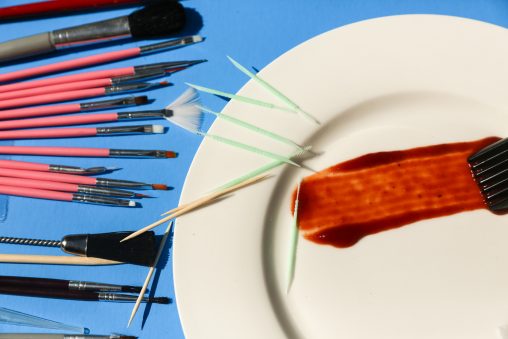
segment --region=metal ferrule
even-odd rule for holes
[[[126,16],[72,27],[58,30],[51,32],[51,38],[54,45],[58,50],[66,47],[72,47],[86,45],[105,41],[109,41],[123,38],[130,37],[131,33],[129,25],[128,17]]]
[[[193,36],[189,36],[187,37],[180,38],[178,39],[174,39],[167,41],[144,46],[141,46],[140,49],[141,54],[148,53],[154,51],[174,49],[178,48],[195,43],[194,41],[194,37]]]
[[[6,244],[23,245],[32,246],[53,247],[60,247],[61,245],[61,241],[44,240],[40,239],[17,238],[12,237],[0,237],[0,243]]]
[[[135,125],[131,126],[127,126],[107,127],[100,127],[96,129],[98,135],[116,134],[135,133],[153,133],[153,125]]]
[[[137,300],[137,296],[135,295],[119,294],[115,293],[102,292],[98,293],[98,300],[101,301],[105,301],[124,302],[134,302]],[[146,302],[149,300],[147,297],[143,297],[142,302]]]
[[[69,335],[65,334],[67,335],[63,335],[63,339],[113,339],[120,338],[119,336],[101,335]]]
[[[126,83],[134,81],[145,80],[159,78],[163,77],[167,75],[165,71],[160,68],[157,68],[159,69],[140,71],[142,72],[136,72],[136,74],[132,75],[123,76],[117,77],[112,79],[112,84],[119,84]]]
[[[85,291],[89,291],[112,292],[120,292],[122,291],[122,287],[118,285],[106,284],[92,282],[80,281],[69,281],[68,287],[70,290]]]
[[[99,196],[87,195],[78,193],[73,195],[73,201],[85,203],[99,204],[119,206],[130,206],[130,201],[128,200],[118,199]]]
[[[115,94],[121,92],[131,92],[143,90],[159,85],[160,84],[144,83],[136,83],[132,84],[122,84],[110,86],[105,88],[105,93],[106,95],[111,94]]]
[[[136,97],[130,96],[131,97],[126,97],[114,99],[91,102],[80,103],[81,111],[98,110],[107,108],[111,108],[123,106],[131,106],[136,105]]]
[[[160,118],[169,117],[173,115],[171,110],[161,109],[163,110],[149,110],[145,111],[127,112],[121,112],[117,113],[117,116],[118,120],[139,119]]]
[[[132,181],[122,180],[111,179],[101,178],[97,178],[96,183],[97,186],[110,187],[115,187],[136,188],[141,188],[146,187],[151,185],[145,183]]]
[[[115,149],[110,149],[110,153],[109,151],[110,156],[132,157],[140,157],[161,158],[166,158],[166,155],[167,151],[157,150],[129,150],[121,149],[123,150]]]
[[[133,192],[108,188],[91,186],[83,185],[79,185],[78,188],[78,193],[86,194],[99,195],[118,197],[121,197],[130,198],[135,196],[135,193]]]
[[[82,174],[86,173],[86,170],[80,167],[71,166],[59,165],[49,165],[49,168],[50,172],[66,173],[73,174]]]

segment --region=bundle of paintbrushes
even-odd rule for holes
[[[52,279],[29,277],[7,276],[0,276],[0,294],[5,294],[34,297],[66,299],[85,301],[129,302],[135,302],[138,295],[130,293],[137,293],[141,292],[141,287],[133,286],[128,286],[82,281]],[[169,304],[171,299],[164,297],[143,297],[141,301],[162,304]]]

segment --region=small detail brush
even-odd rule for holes
[[[152,266],[155,260],[158,248],[156,239],[153,232],[146,232],[141,236],[129,241],[119,242],[124,238],[132,234],[132,232],[112,232],[114,233],[68,235],[59,241],[5,237],[0,237],[0,243],[20,245],[50,247],[57,247],[65,252],[73,255],[97,258],[126,263],[145,266]]]
[[[104,196],[100,196],[77,193],[73,193],[61,192],[50,190],[30,188],[16,186],[0,185],[0,194],[12,196],[17,196],[50,200],[86,203],[102,205],[129,207],[135,207],[139,205],[135,201],[113,198]]]
[[[176,158],[178,154],[173,151],[162,150],[120,149],[96,148],[63,147],[41,146],[0,146],[0,154],[34,155],[41,156],[57,156],[80,157],[122,157],[145,158]]]
[[[71,174],[59,173],[53,173],[16,169],[0,168],[0,176],[15,178],[38,180],[46,181],[50,182],[69,183],[81,185],[105,187],[114,187],[136,189],[143,189],[148,188],[156,190],[169,190],[169,186],[162,184],[150,184],[141,182],[97,177],[91,177]]]
[[[169,82],[165,81],[154,83],[139,83],[114,85],[112,86],[78,90],[57,93],[53,93],[33,96],[34,97],[19,98],[1,101],[0,102],[0,110],[9,109],[18,107],[29,106],[73,100],[96,97],[114,95],[129,92],[137,92],[160,87],[165,87],[171,85]]]
[[[0,82],[8,82],[38,76],[96,65],[135,57],[149,53],[159,52],[186,46],[203,41],[203,37],[196,35],[194,36],[188,36],[180,38],[168,40],[163,42],[137,47],[88,56],[84,57],[36,67],[24,69],[0,75]]]
[[[132,96],[130,97],[125,97],[114,99],[96,101],[72,104],[49,105],[45,106],[22,108],[0,111],[0,120],[24,118],[42,116],[55,115],[71,113],[84,112],[96,110],[101,110],[119,107],[119,108],[123,107],[143,105],[149,103],[148,96]]]
[[[318,120],[309,113],[303,110],[295,103],[276,88],[260,77],[241,65],[231,57],[227,56],[227,57],[234,66],[259,84],[269,92],[283,102],[289,107],[301,114],[301,115],[317,124],[321,124]]]
[[[100,174],[106,173],[118,169],[111,167],[105,167],[101,166],[88,168],[84,168],[73,166],[62,165],[48,164],[29,162],[20,161],[12,160],[0,160],[0,169],[12,169],[34,171],[71,174],[81,175]]]
[[[0,131],[0,140],[29,139],[58,138],[85,137],[90,137],[110,135],[139,134],[160,134],[164,133],[164,127],[161,125],[130,125],[128,126],[102,127],[92,128],[62,128],[40,129],[27,129],[4,131]]]
[[[9,61],[31,56],[45,54],[61,49],[122,38],[131,37],[141,39],[162,37],[179,32],[185,26],[185,12],[183,7],[179,2],[173,1],[154,5],[132,12],[130,15],[57,30],[34,35],[5,42],[0,45],[0,62]]]

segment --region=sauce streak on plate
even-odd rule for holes
[[[371,153],[336,165],[305,178],[301,184],[298,216],[300,229],[308,240],[338,247],[348,247],[353,245],[365,236],[409,224],[421,220],[449,215],[487,207],[472,176],[467,160],[469,156],[500,138],[490,137],[476,141],[434,145],[398,151]]]

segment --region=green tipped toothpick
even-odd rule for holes
[[[289,145],[296,148],[301,151],[307,151],[308,149],[296,143],[289,139],[267,130],[244,121],[222,113],[216,112],[202,106],[198,105],[196,106],[203,111],[214,115],[225,120],[240,126],[271,138],[282,143]]]
[[[293,217],[291,221],[290,232],[290,239],[288,256],[287,277],[287,286],[286,293],[289,293],[294,277],[296,262],[297,251],[298,239],[298,219],[299,197],[301,184],[301,180],[297,187],[294,209]]]
[[[273,109],[294,113],[298,113],[299,112],[290,108],[279,106],[253,98],[242,96],[221,91],[201,86],[189,83],[185,83],[189,86],[199,91],[228,98],[246,103],[263,107]]]
[[[309,113],[300,108],[299,106],[277,89],[266,81],[244,67],[232,58],[230,56],[226,56],[234,66],[249,77],[257,82],[263,87],[267,90],[273,95],[278,98],[291,108],[299,113],[308,119],[309,119],[317,124],[321,124],[318,120]]]
[[[302,166],[288,158],[274,153],[270,152],[245,144],[239,142],[234,140],[222,137],[217,135],[206,133],[202,131],[195,131],[195,133],[201,136],[210,138],[217,141],[254,153],[262,155],[266,157],[281,161],[286,163],[298,167]]]

